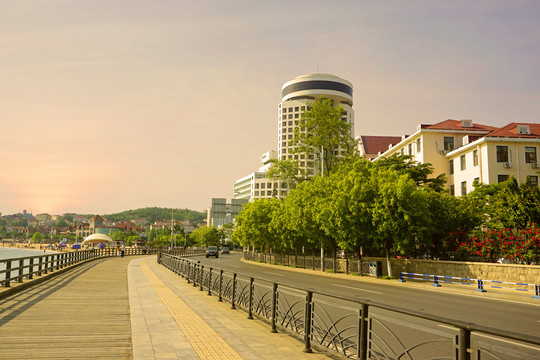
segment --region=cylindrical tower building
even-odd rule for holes
[[[295,130],[299,123],[302,113],[306,111],[309,103],[313,102],[319,97],[327,98],[333,100],[334,106],[341,106],[344,111],[342,120],[351,124],[351,138],[354,134],[353,88],[350,82],[334,75],[321,73],[314,73],[299,76],[292,80],[285,83],[282,88],[282,100],[278,107],[278,159],[298,159],[300,162],[300,167],[306,169],[308,175],[313,175],[318,171],[314,166],[314,153],[293,153],[294,146],[289,143],[293,138]]]

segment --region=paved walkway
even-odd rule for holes
[[[133,359],[265,359],[329,359],[325,355],[317,353],[307,354],[303,352],[303,343],[285,334],[279,333],[272,335],[270,326],[257,320],[248,320],[246,313],[240,310],[233,310],[228,302],[218,302],[217,297],[210,296],[189,284],[185,280],[156,263],[155,257],[132,260],[128,269],[133,337]]]
[[[247,319],[247,314],[240,310],[232,310],[228,302],[219,302],[215,296],[210,296],[189,284],[185,280],[156,263],[156,256],[140,257],[108,258],[89,262],[34,286],[0,300],[0,359],[133,359],[137,360],[164,359],[329,359],[323,354],[317,353],[307,354],[303,352],[303,342],[282,333],[270,333],[270,326],[260,321]]]

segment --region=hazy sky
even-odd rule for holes
[[[418,124],[465,118],[484,124],[499,126],[512,122],[540,122],[540,1],[500,0],[317,1],[283,0],[263,1],[101,0],[0,0],[0,210],[4,215],[26,210],[38,213],[61,214],[67,212],[104,214],[150,206],[206,210],[212,197],[232,198],[234,181],[258,169],[260,154],[277,147],[277,109],[283,84],[297,76],[318,71],[336,75],[353,82],[356,135],[400,135],[414,132]]]

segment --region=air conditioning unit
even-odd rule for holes
[[[538,163],[532,163],[532,168],[538,168]]]
[[[441,150],[440,149],[439,154],[444,155],[448,153],[448,151],[446,150]]]
[[[510,162],[506,162],[505,164],[504,162],[504,167],[506,168],[510,168],[511,167],[511,163]]]

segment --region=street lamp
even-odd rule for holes
[[[322,144],[321,146],[321,150],[318,149],[313,146],[311,146],[301,142],[298,142],[298,144],[304,147],[310,148],[318,153],[321,160],[321,177],[325,176],[324,175],[324,149]],[[321,271],[324,272],[324,249],[322,243],[321,244]]]

